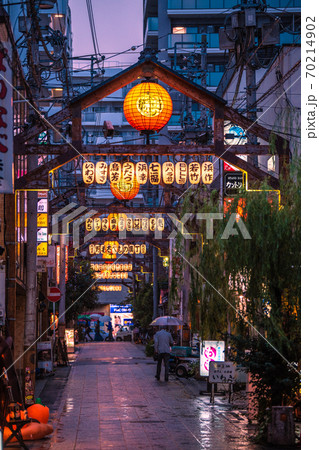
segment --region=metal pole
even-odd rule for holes
[[[53,302],[53,333],[54,343],[55,341],[56,335],[55,320],[56,309],[55,308],[55,302]]]
[[[93,79],[94,81],[93,67],[94,69],[93,62],[93,58],[94,58],[92,54],[91,59],[91,72],[90,70],[91,74],[90,72],[91,78],[91,88],[93,88],[94,83]]]
[[[61,251],[61,258],[60,279],[59,288],[61,292],[61,297],[59,303],[59,336],[63,338],[64,338],[65,324],[66,323],[65,318],[65,237],[62,233],[60,237]]]
[[[252,107],[256,102],[256,72],[254,67],[249,63],[246,66],[246,97],[247,117],[254,122],[256,121],[257,117],[256,106],[252,108]],[[256,145],[258,144],[257,137],[252,133],[248,131],[247,134],[247,139],[250,144]],[[254,42],[255,31],[255,27],[247,27],[247,31],[250,35],[249,42]],[[254,165],[254,166],[258,167],[258,156],[247,156],[247,161]],[[249,59],[255,50],[255,44],[247,50]]]
[[[153,247],[153,319],[155,319],[158,315],[158,264],[158,251],[156,247]]]
[[[201,86],[206,89],[207,85],[207,79],[206,81],[207,73],[207,36],[206,34],[202,34],[201,41],[201,70],[202,74],[201,81]],[[205,106],[201,105],[200,106],[200,111],[201,125],[204,131],[206,129],[207,125],[207,115]]]

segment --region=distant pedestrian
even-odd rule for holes
[[[163,328],[155,334],[154,339],[154,350],[157,355],[157,372],[155,376],[156,380],[160,380],[160,376],[161,370],[162,360],[164,361],[165,373],[165,381],[168,381],[169,371],[170,348],[170,344],[171,345],[175,344],[171,335],[167,330]]]
[[[113,341],[113,330],[112,323],[110,320],[108,323],[108,327],[107,327],[109,335],[108,333],[108,341]]]
[[[85,329],[85,333],[84,337],[86,337],[86,338],[88,337],[92,342],[93,340],[90,334],[91,330],[91,328],[90,328],[88,320],[86,322]]]
[[[98,320],[95,326],[95,334],[94,341],[98,341],[99,342],[103,341],[103,338],[100,333],[100,325],[99,320]]]

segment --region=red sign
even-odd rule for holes
[[[236,171],[237,169],[231,165],[227,163],[224,160],[224,171]]]
[[[48,292],[48,297],[47,295],[48,300],[52,302],[56,302],[60,300],[61,296],[61,293],[59,288],[55,287],[49,287]]]

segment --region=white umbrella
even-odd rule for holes
[[[90,318],[93,319],[100,319],[102,316],[98,314],[94,314],[94,313],[90,315]]]
[[[178,326],[183,325],[183,322],[177,318],[172,316],[160,316],[153,320],[150,325],[153,326]]]
[[[103,316],[101,316],[99,320],[101,321],[99,322],[107,322],[111,321],[111,317],[107,315]]]

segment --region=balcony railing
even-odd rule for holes
[[[174,48],[175,44],[179,43],[178,45],[183,48],[190,48],[195,44],[200,44],[202,40],[202,34],[198,33],[191,34],[188,33],[184,34],[170,34],[168,37],[168,48]],[[219,37],[218,33],[207,34],[207,40],[208,48],[219,48]]]
[[[240,0],[168,0],[168,10],[173,9],[228,9],[240,4]],[[292,8],[301,7],[301,0],[267,0],[267,7],[284,8]]]
[[[181,126],[181,115],[179,114],[175,114],[173,115],[172,115],[168,123],[168,126]],[[195,123],[200,119],[201,113],[200,111],[192,111],[192,116],[194,120]],[[212,124],[212,119],[209,115],[208,117],[208,126],[211,126]]]
[[[182,48],[192,48],[194,47],[199,48],[202,38],[202,34],[198,33],[198,34],[185,33],[187,34],[170,34],[168,37],[168,48],[174,49],[172,48],[176,47],[177,49]],[[294,35],[286,33],[280,33],[280,45],[287,44],[300,43],[300,35]],[[215,48],[219,49],[219,34],[215,33],[210,33],[212,34],[207,34],[207,40],[208,48]]]
[[[206,84],[207,88],[213,87],[217,87],[222,77],[224,72],[222,71],[216,71],[212,72],[207,72],[206,77]],[[185,77],[187,77],[187,72],[183,71],[177,69],[180,74]],[[195,78],[194,81],[195,83],[201,85],[201,80],[198,76],[198,78]]]

